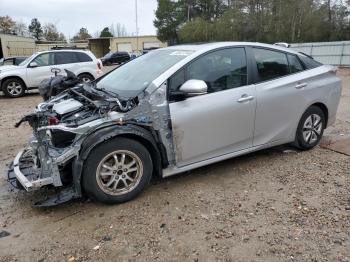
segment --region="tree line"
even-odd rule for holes
[[[47,23],[43,25],[41,23],[37,18],[33,18],[28,26],[24,22],[20,21],[14,21],[11,17],[7,15],[8,16],[0,16],[0,33],[31,37],[35,38],[38,41],[67,41],[66,37],[63,33],[58,30],[56,25],[52,23]],[[113,23],[112,25],[104,28],[100,31],[95,32],[94,37],[111,37],[116,36],[118,37],[127,36],[128,34],[124,25],[117,23],[115,27]],[[85,40],[92,37],[87,28],[81,27],[77,33],[69,40],[74,41],[78,41]]]
[[[279,42],[286,42],[291,43],[304,42],[350,40],[350,0],[177,0],[158,0],[158,5],[154,22],[160,40],[173,44],[195,42],[226,41],[254,41],[270,43]]]

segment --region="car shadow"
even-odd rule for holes
[[[22,97],[18,97],[21,98],[28,97],[32,97],[40,95],[39,92],[40,91],[34,90],[29,90],[31,91],[27,91]],[[12,98],[5,96],[5,95],[1,90],[0,93],[0,99],[9,100],[14,99],[14,102],[16,98]]]
[[[188,179],[202,181],[206,181],[205,178],[207,177],[213,178],[224,177],[226,171],[230,167],[240,164],[248,164],[253,161],[273,156],[277,156],[288,153],[295,153],[300,152],[295,148],[288,145],[283,145],[251,153],[226,160],[195,169],[166,178],[154,177],[151,182],[150,188],[146,188],[145,192],[141,194],[141,199],[149,194],[152,194],[152,192],[147,193],[147,190],[152,191],[152,187],[157,187],[156,191],[164,188],[169,188],[169,182],[175,182],[174,187],[176,183],[181,183],[182,179],[185,184]],[[48,211],[63,212],[70,210],[75,210],[78,212],[82,212],[88,206],[91,208],[107,208],[111,206],[96,202],[84,197],[85,198],[78,199],[52,207],[42,208],[35,208],[39,213]],[[24,191],[15,189],[11,189],[11,194],[16,194],[16,199],[13,200],[21,202],[17,204],[30,206],[37,202],[55,194],[58,190],[54,188],[47,188],[29,193]],[[133,202],[138,200],[140,197],[137,197]],[[120,204],[119,206],[125,204]]]
[[[300,150],[290,145],[286,144],[286,145],[277,146],[257,151],[239,156],[231,158],[201,167],[165,178],[153,177],[151,183],[152,185],[164,183],[168,181],[176,180],[180,179],[184,177],[193,176],[203,177],[203,174],[214,175],[216,170],[220,170],[224,169],[229,166],[236,164],[241,164],[249,162],[255,160],[259,158],[265,158],[272,155],[280,155],[290,153],[296,153],[300,152]]]

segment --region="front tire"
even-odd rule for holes
[[[325,116],[323,112],[319,107],[315,106],[310,106],[303,115],[299,123],[296,134],[295,146],[303,150],[309,150],[313,148],[318,145],[323,135],[324,130],[326,125]]]
[[[15,78],[12,78],[5,80],[2,85],[2,89],[6,97],[17,98],[23,96],[25,92],[25,87],[24,82],[19,79]]]
[[[103,143],[93,149],[86,161],[82,181],[82,185],[85,192],[92,198],[101,202],[112,204],[126,202],[136,197],[149,183],[151,179],[153,171],[153,166],[151,157],[147,149],[140,143],[134,140],[125,138],[117,138]]]

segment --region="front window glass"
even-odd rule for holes
[[[243,86],[247,85],[247,66],[245,50],[244,48],[230,48],[212,52],[199,58],[189,65],[187,71],[187,80],[191,79],[202,80],[206,82],[208,87],[208,93],[211,93]]]
[[[40,67],[41,66],[46,66],[53,65],[53,54],[51,53],[44,53],[46,54],[42,54],[36,57],[32,62],[38,63],[36,64]]]
[[[153,51],[129,62],[120,67],[103,77],[97,82],[97,88],[103,88],[118,94],[123,98],[133,97],[137,95],[150,85],[150,83],[167,70],[174,65],[185,58],[193,52],[191,51],[180,51],[165,49],[167,50],[159,50]]]
[[[174,74],[169,80],[169,88],[170,92],[178,91],[181,86],[185,81],[185,71],[186,70],[182,69],[181,70]]]
[[[266,81],[278,78],[289,74],[289,66],[286,54],[281,52],[264,49],[257,48],[253,48],[255,58],[257,66],[258,74],[259,74],[260,82]]]
[[[27,58],[22,62],[18,65],[22,66],[26,64],[34,58],[37,54],[33,54],[33,55]]]

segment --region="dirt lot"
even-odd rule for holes
[[[0,238],[0,261],[187,261],[350,261],[350,157],[321,147],[308,152],[296,152],[287,148],[274,148],[198,169],[176,177],[156,181],[136,200],[122,205],[108,206],[88,201],[80,201],[48,209],[36,209],[31,207],[32,202],[43,196],[38,193],[27,193],[10,190],[4,178],[0,178],[0,229],[9,232],[9,236]],[[30,134],[30,127],[13,128],[13,124],[24,114],[30,112],[41,99],[36,93],[13,101],[0,96],[0,170],[3,174],[7,164],[24,145]],[[350,76],[343,71],[344,91],[336,125],[326,131],[323,144],[350,137]]]

